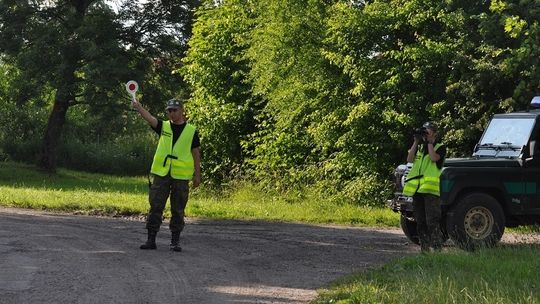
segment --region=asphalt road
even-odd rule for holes
[[[158,250],[142,251],[137,247],[147,238],[143,222],[135,220],[52,214],[25,210],[0,208],[0,303],[236,303],[305,303],[317,297],[317,289],[342,276],[388,262],[393,258],[418,252],[418,248],[408,243],[400,230],[382,230],[301,224],[233,221],[189,220],[181,238],[182,253],[168,251],[170,233],[165,223],[158,235]]]

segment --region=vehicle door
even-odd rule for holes
[[[525,148],[522,164],[523,174],[523,186],[522,186],[524,194],[523,199],[520,203],[516,205],[514,209],[516,214],[540,214],[540,133],[538,129],[540,126],[537,121],[535,131],[532,133],[531,138]]]

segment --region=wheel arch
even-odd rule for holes
[[[448,202],[443,202],[443,212],[445,213],[451,209],[458,203],[461,199],[470,194],[479,192],[487,194],[493,197],[498,203],[501,207],[503,211],[506,219],[508,213],[505,201],[505,196],[504,192],[500,189],[493,187],[468,187],[461,189],[449,198]]]

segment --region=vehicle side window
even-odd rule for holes
[[[528,158],[540,158],[540,132],[537,131],[538,127],[540,127],[540,122],[537,122],[533,128],[533,129],[530,135],[530,139],[527,144],[526,148],[523,152],[525,157]]]
[[[533,139],[534,140],[530,140],[529,145],[528,153],[527,157],[536,157],[540,156],[539,154],[538,156],[538,151],[537,140]]]

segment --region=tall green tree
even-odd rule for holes
[[[446,139],[454,155],[470,155],[473,146],[493,113],[524,110],[528,109],[531,98],[540,91],[537,69],[539,65],[538,52],[540,41],[538,35],[538,23],[540,4],[535,1],[494,1],[474,4],[465,1],[456,3],[463,15],[463,26],[460,30],[462,45],[456,49],[457,59],[454,68],[455,72],[448,82],[446,103],[437,104],[434,108],[434,113],[441,117],[447,131]]]
[[[254,93],[265,98],[266,102],[264,110],[258,118],[258,132],[254,134],[246,145],[251,151],[249,160],[260,177],[279,184],[286,188],[295,185],[305,185],[327,178],[336,178],[335,174],[348,174],[342,171],[338,173],[330,160],[339,149],[339,137],[343,124],[340,118],[340,108],[350,101],[346,93],[350,88],[343,78],[341,72],[326,59],[324,54],[326,27],[325,21],[328,17],[328,9],[334,1],[305,0],[301,1],[269,1],[260,1],[257,28],[253,31],[248,57],[251,63],[250,78],[254,88]]]
[[[377,171],[402,161],[408,144],[411,130],[426,120],[440,121],[444,142],[449,146],[449,155],[459,156],[470,155],[472,147],[477,140],[493,112],[525,110],[530,99],[539,88],[535,74],[539,61],[534,55],[538,40],[535,32],[538,4],[533,1],[495,1],[489,2],[412,0],[406,1],[382,0],[355,6],[344,3],[337,4],[330,24],[329,39],[331,47],[328,52],[328,58],[350,76],[355,88],[351,93],[360,101],[351,110],[347,121],[352,122],[349,138],[368,142],[370,137],[382,140],[372,145],[381,165]]]
[[[528,101],[538,91],[539,7],[538,1],[496,0],[487,2],[418,0],[333,1],[313,0],[287,1],[261,0],[226,0],[218,3],[208,2],[195,28],[201,38],[191,45],[187,76],[194,88],[194,98],[203,110],[197,114],[198,119],[207,121],[211,133],[204,135],[215,144],[214,168],[220,168],[220,154],[228,159],[222,163],[251,165],[256,176],[281,187],[318,184],[330,192],[353,193],[344,199],[364,202],[371,196],[385,194],[384,186],[396,164],[404,161],[413,130],[427,120],[438,121],[450,156],[468,155],[489,118],[494,112],[526,109]],[[243,118],[252,114],[256,117],[255,128]],[[245,104],[258,105],[252,113],[243,111]],[[243,143],[242,149],[228,149],[238,142]],[[227,148],[218,145],[223,137]],[[228,138],[231,133],[239,139]]]
[[[43,143],[38,162],[39,166],[48,171],[54,171],[56,167],[57,149],[66,120],[66,114],[70,108],[83,105],[94,112],[103,114],[108,119],[126,108],[121,106],[123,93],[120,84],[133,77],[143,83],[146,74],[154,65],[154,60],[178,62],[189,36],[191,12],[194,2],[188,1],[151,1],[141,4],[137,1],[122,2],[117,12],[110,7],[107,1],[94,0],[34,1],[0,0],[0,53],[4,54],[22,72],[19,81],[31,83],[33,88],[22,91],[18,98],[22,100],[37,96],[31,91],[46,88],[53,94],[50,113],[43,137]],[[148,81],[148,95],[152,96],[152,91],[153,83]]]
[[[444,100],[448,76],[452,74],[452,65],[456,51],[460,43],[459,38],[453,31],[453,27],[459,27],[460,15],[447,10],[444,2],[437,1],[411,0],[402,5],[400,1],[371,1],[365,5],[353,6],[342,2],[334,5],[332,17],[329,21],[327,58],[340,67],[354,85],[350,92],[355,102],[347,106],[346,129],[342,137],[344,148],[341,152],[343,159],[351,159],[357,166],[361,163],[368,164],[368,168],[382,174],[391,166],[403,159],[412,129],[421,125],[424,121],[438,118],[431,116],[431,106]]]
[[[193,34],[189,43],[190,48],[185,59],[186,66],[183,70],[186,79],[193,88],[192,97],[188,105],[188,113],[191,120],[198,126],[203,144],[203,173],[216,183],[222,182],[241,170],[244,162],[245,154],[241,146],[242,141],[255,131],[255,118],[261,107],[261,98],[253,94],[248,78],[249,70],[249,61],[245,55],[249,44],[251,32],[254,26],[257,2],[249,0],[233,0],[223,1],[218,4],[214,1],[210,0],[204,2],[197,11]]]

